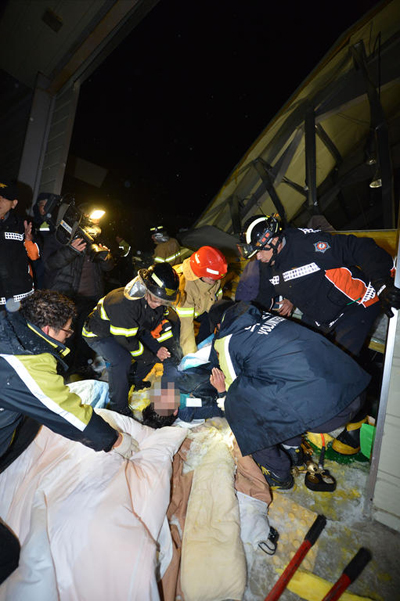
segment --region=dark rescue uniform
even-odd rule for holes
[[[23,220],[11,210],[4,219],[0,220],[0,306],[4,308],[7,299],[12,298],[18,301],[34,292],[33,281],[29,271],[29,264],[27,250],[24,243],[25,239],[25,229]]]
[[[155,355],[167,339],[172,337],[171,328],[161,333],[157,340],[150,334],[164,321],[165,313],[165,307],[161,306],[151,310],[145,298],[133,298],[129,299],[124,296],[124,288],[119,288],[112,291],[100,300],[85,324],[82,333],[87,343],[110,364],[109,373],[111,408],[121,412],[127,412],[129,387],[128,376],[132,361],[145,361],[148,367],[146,374],[150,369],[148,355],[151,355],[153,363],[157,362]]]
[[[333,330],[340,336],[335,339],[354,354],[358,353],[373,322],[379,314],[380,308],[377,292],[382,284],[390,278],[393,260],[388,253],[381,248],[371,238],[358,238],[352,235],[333,235],[320,231],[297,229],[289,229],[284,233],[285,245],[276,256],[273,266],[260,263],[260,284],[256,302],[265,307],[269,307],[272,299],[277,296],[281,296],[291,301],[303,314],[303,320],[326,333]],[[341,327],[352,332],[346,339],[340,340]]]
[[[307,431],[326,432],[325,426],[339,418],[333,428],[344,426],[359,408],[360,402],[357,398],[369,383],[370,377],[351,357],[321,335],[293,321],[267,312],[263,313],[253,306],[241,301],[225,313],[220,330],[214,341],[214,347],[218,355],[220,367],[224,371],[227,391],[225,402],[225,414],[243,455],[254,454],[262,450],[263,460],[257,453],[255,459],[279,472],[280,456],[276,446],[300,435]],[[272,466],[271,459],[276,463]]]

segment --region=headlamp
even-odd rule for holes
[[[255,248],[253,244],[239,243],[237,246],[240,256],[245,259],[249,259],[255,255],[260,249],[261,248]]]

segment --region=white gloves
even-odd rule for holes
[[[111,449],[125,458],[128,459],[134,454],[140,450],[138,443],[130,434],[121,432],[122,442],[116,447],[114,447]]]
[[[223,411],[225,411],[224,405],[225,407],[225,402],[226,396],[224,396],[216,399],[218,400],[216,401],[219,408]]]

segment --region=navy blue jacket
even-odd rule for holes
[[[391,278],[393,258],[370,238],[359,238],[353,235],[334,235],[320,231],[297,229],[285,229],[284,236],[285,245],[276,257],[273,266],[257,262],[249,264],[243,275],[243,281],[239,282],[236,300],[254,300],[256,305],[268,310],[274,297],[281,296],[291,301],[302,313],[309,322],[330,327],[351,304],[355,303],[365,308],[379,301],[376,291]]]
[[[228,309],[224,316],[219,333],[214,341],[214,346],[219,356],[219,363],[225,374],[228,388],[225,404],[225,414],[243,455],[248,455],[313,429],[333,418],[348,406],[367,386],[370,376],[350,357],[319,334],[295,322],[267,312],[262,313],[254,306],[241,302]]]
[[[31,417],[55,432],[72,440],[78,441],[97,451],[109,451],[117,439],[118,433],[109,424],[93,411],[91,406],[82,404],[80,397],[70,391],[57,371],[57,363],[66,366],[61,359],[67,348],[48,336],[37,327],[27,322],[19,313],[0,313],[0,456],[4,454],[13,441],[14,433],[25,415]]]

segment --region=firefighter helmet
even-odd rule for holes
[[[166,242],[169,240],[169,236],[167,232],[164,227],[160,225],[161,226],[157,226],[150,228],[151,235],[154,241],[154,242],[159,243]]]
[[[196,277],[201,278],[206,277],[215,280],[220,280],[227,272],[227,263],[225,258],[221,251],[213,247],[207,246],[202,246],[190,256],[190,267]]]
[[[165,304],[172,304],[177,300],[179,288],[179,278],[177,274],[170,264],[166,263],[159,264],[156,264],[147,269],[141,269],[138,273],[147,291],[159,299],[163,300]]]
[[[269,247],[272,240],[278,234],[280,227],[278,220],[275,217],[260,215],[252,217],[246,221],[241,237],[242,243],[238,245],[239,252],[245,259],[249,259],[259,251]]]

